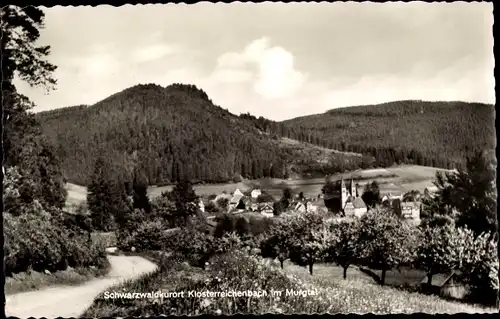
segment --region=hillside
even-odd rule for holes
[[[335,109],[319,114],[297,118],[277,124],[276,130],[284,131],[286,135],[301,141],[307,140],[315,144],[346,151],[352,151],[375,156],[378,163],[391,164],[391,161],[446,168],[454,168],[463,164],[466,157],[478,149],[494,149],[496,144],[494,105],[476,103],[454,102],[397,101],[376,105],[369,105]]]
[[[151,185],[167,184],[182,179],[206,182],[226,182],[236,178],[285,177],[292,173],[309,174],[312,166],[321,173],[334,162],[341,162],[340,166],[358,165],[361,160],[359,156],[339,153],[305,144],[293,145],[257,128],[253,123],[213,104],[205,92],[192,85],[174,84],[165,88],[157,85],[150,84],[131,87],[91,106],[78,106],[37,113],[43,131],[56,146],[57,153],[63,161],[63,168],[67,180],[76,184],[86,185],[97,155],[102,156],[114,166],[122,177],[129,179],[139,173]]]
[[[183,179],[206,183],[223,183],[242,178],[255,179],[264,177],[283,178],[312,178],[351,170],[375,167],[388,167],[394,164],[412,164],[452,169],[463,165],[465,158],[477,149],[495,149],[494,107],[490,105],[476,103],[403,101],[330,110],[325,113],[276,122],[246,114],[238,116],[212,103],[205,92],[193,85],[175,84],[165,87],[149,84],[131,87],[91,106],[76,106],[36,114],[44,132],[55,145],[58,155],[62,158],[65,176],[71,183],[86,185],[97,155],[105,156],[125,179],[140,174],[151,185],[168,184]]]

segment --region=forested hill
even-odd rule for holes
[[[97,156],[103,156],[122,177],[129,179],[139,173],[150,184],[160,184],[173,182],[183,179],[208,182],[226,182],[235,178],[286,177],[289,169],[296,172],[305,172],[316,163],[324,160],[325,151],[311,146],[287,144],[257,128],[252,121],[239,117],[220,107],[213,104],[205,92],[192,85],[176,84],[165,87],[150,84],[135,86],[113,95],[94,105],[69,107],[37,114],[44,132],[54,144],[62,161],[66,178],[73,183],[84,185],[93,171]],[[331,162],[339,159],[349,165],[358,165],[359,155],[353,162],[348,155],[336,155],[332,152],[326,159]],[[334,169],[345,168],[344,164],[336,165]]]
[[[387,167],[397,163],[409,163],[446,168],[456,168],[476,149],[495,148],[494,108],[490,105],[455,102],[402,101],[376,105],[335,109],[322,114],[303,117],[281,122],[276,122],[246,114],[238,116],[212,103],[205,92],[193,85],[175,84],[165,87],[149,84],[135,86],[117,93],[91,106],[80,105],[36,114],[44,132],[54,144],[62,160],[66,179],[77,184],[86,184],[98,156],[103,156],[120,175],[128,179],[139,174],[151,184],[171,183],[183,179],[207,182],[226,182],[235,178],[286,177],[291,173],[306,174],[333,174],[340,171],[377,166]],[[338,154],[327,149],[365,154]],[[304,142],[297,144],[293,140]]]
[[[343,151],[356,152],[374,156],[378,165],[387,166],[395,162],[400,162],[445,168],[457,168],[465,163],[465,158],[473,154],[475,150],[493,150],[496,144],[495,115],[494,105],[460,102],[432,102],[409,100],[373,105],[356,106],[331,110],[321,114],[301,117],[278,123],[245,115],[254,122],[256,126],[263,127],[269,132],[318,145]]]

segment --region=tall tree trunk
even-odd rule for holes
[[[343,266],[343,279],[346,279],[347,277],[347,272],[348,266]]]
[[[313,275],[313,264],[311,261],[309,264],[309,271],[310,275]]]
[[[433,275],[432,272],[429,272],[427,275],[427,283],[429,287],[432,285],[432,279]]]
[[[283,259],[279,259],[281,268],[282,270],[284,267],[284,260]]]
[[[382,286],[385,285],[386,269],[384,268],[382,269],[381,280],[381,284]]]

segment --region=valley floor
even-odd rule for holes
[[[446,170],[430,167],[414,165],[400,165],[395,167],[361,170],[334,175],[337,177],[361,179],[360,186],[377,179],[380,185],[381,192],[406,192],[410,190],[418,190],[422,193],[425,188],[433,188],[433,183],[437,171],[446,171]],[[315,197],[320,193],[326,178],[297,179],[288,180],[278,179],[245,180],[239,183],[215,184],[211,184],[195,185],[194,188],[198,196],[208,196],[212,194],[220,194],[224,191],[231,193],[237,189],[244,191],[255,188],[260,188],[265,190],[271,195],[280,198],[285,187],[289,187],[295,193],[303,192],[306,196]],[[87,192],[85,187],[69,183],[65,185],[68,192],[67,207],[73,207],[86,201]],[[148,189],[148,193],[151,198],[159,196],[164,192],[173,190],[171,185],[158,187],[152,186]]]

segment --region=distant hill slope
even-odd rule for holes
[[[476,103],[452,102],[397,101],[376,105],[369,105],[335,109],[319,114],[292,119],[279,123],[280,129],[292,138],[345,151],[352,151],[375,156],[378,163],[392,160],[437,167],[452,168],[463,164],[466,157],[476,150],[494,149],[496,144],[495,117],[494,105]]]
[[[238,116],[212,103],[205,92],[193,85],[175,84],[165,87],[148,84],[132,87],[117,93],[91,106],[75,106],[36,114],[44,132],[56,146],[58,155],[62,158],[64,172],[68,181],[81,185],[86,185],[97,156],[104,156],[124,178],[129,179],[138,174],[145,178],[150,185],[163,185],[185,178],[196,182],[221,183],[242,177],[252,179],[264,177],[317,177],[360,168],[383,167],[404,163],[452,169],[463,165],[466,156],[479,149],[494,149],[496,142],[493,106],[479,103],[447,102],[400,101],[376,105],[359,106],[332,110],[325,113],[276,122],[246,114]]]
[[[165,87],[150,84],[135,86],[115,94],[92,106],[79,106],[38,113],[38,117],[44,132],[55,143],[58,155],[62,158],[65,175],[68,181],[81,185],[86,185],[97,156],[103,156],[115,166],[122,177],[129,178],[140,173],[150,185],[170,183],[182,179],[207,182],[227,182],[239,175],[248,178],[273,177],[281,178],[294,172],[299,173],[309,170],[313,166],[320,170],[334,161],[345,163],[339,166],[357,165],[361,160],[358,156],[341,154],[303,144],[291,145],[259,129],[251,122],[213,104],[204,91],[192,85],[176,84]],[[313,150],[316,155],[311,157]]]

